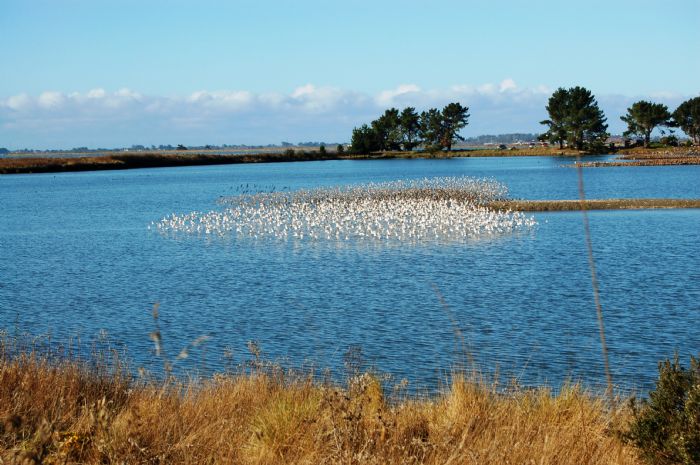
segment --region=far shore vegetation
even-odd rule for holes
[[[288,149],[283,152],[274,151],[259,153],[253,152],[245,154],[215,154],[197,151],[177,152],[117,152],[112,154],[91,156],[79,156],[14,157],[0,158],[0,174],[48,173],[166,167],[258,163],[334,160],[367,160],[405,158],[500,157],[545,156],[569,158],[585,154],[586,152],[566,148],[544,147],[539,146],[518,148],[512,146],[508,148],[464,149],[453,149],[449,152],[401,151],[390,151],[365,154],[357,154],[343,150],[328,150]],[[682,147],[666,146],[652,143],[649,148],[637,148],[619,149],[615,152],[625,161],[618,162],[587,162],[582,166],[642,166],[665,165],[700,165],[700,150],[695,147]]]
[[[301,143],[295,148],[289,142],[282,142],[283,150],[273,146],[252,148],[235,146],[189,148],[183,145],[151,147],[135,146],[126,151],[90,150],[85,147],[67,151],[66,156],[47,156],[28,150],[15,153],[0,147],[0,174],[94,170],[217,164],[369,158],[405,158],[491,156],[557,156],[616,153],[624,156],[635,154],[665,155],[655,152],[661,149],[686,150],[687,157],[653,157],[658,159],[675,158],[671,161],[629,163],[624,166],[683,164],[698,164],[697,150],[692,147],[700,145],[700,96],[682,102],[672,113],[664,104],[641,100],[634,103],[621,118],[628,126],[622,137],[612,138],[608,132],[607,119],[590,90],[577,86],[570,88],[558,88],[551,96],[546,107],[549,118],[540,122],[547,130],[533,138],[524,145],[503,143],[478,146],[459,146],[465,139],[459,132],[469,124],[469,108],[458,102],[449,103],[442,109],[432,108],[420,113],[413,107],[387,109],[380,117],[353,130],[350,144],[327,147],[324,143]],[[674,132],[679,128],[689,137],[684,142]],[[658,128],[662,135],[655,143],[650,134]],[[489,140],[487,135],[474,141]],[[649,152],[638,152],[639,147]],[[604,166],[618,166],[614,163]]]

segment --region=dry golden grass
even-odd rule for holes
[[[343,387],[321,384],[302,377],[261,370],[188,383],[147,383],[127,379],[122,370],[98,370],[70,361],[51,363],[32,354],[9,357],[0,349],[0,463],[132,463],[341,464],[639,464],[634,451],[620,441],[614,431],[625,422],[626,412],[607,408],[601,398],[587,394],[577,387],[564,387],[558,395],[544,389],[500,393],[486,384],[456,376],[444,394],[422,399],[405,398],[388,401],[377,378],[368,374],[355,376]]]

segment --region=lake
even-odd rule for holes
[[[559,384],[573,378],[595,389],[605,381],[581,212],[534,213],[538,226],[532,231],[454,244],[430,243],[395,244],[304,240],[249,240],[191,235],[162,235],[148,226],[169,214],[221,209],[216,199],[249,190],[283,190],[442,176],[490,177],[507,185],[514,199],[577,199],[577,171],[563,166],[570,160],[544,157],[419,160],[375,160],[233,165],[74,173],[0,176],[0,330],[50,337],[56,345],[75,339],[82,348],[106,340],[125,348],[134,368],[159,369],[148,334],[155,328],[150,309],[160,302],[160,324],[164,347],[171,357],[200,336],[211,336],[205,345],[191,348],[189,358],[177,362],[178,371],[214,372],[250,359],[247,342],[256,340],[265,357],[291,366],[329,370],[340,378],[349,359],[399,379],[406,378],[413,388],[432,390],[445,380],[451,369],[472,358],[485,373],[498,372],[503,382],[515,376],[521,384]],[[589,211],[593,249],[598,273],[613,380],[620,389],[645,391],[654,385],[658,361],[677,352],[684,362],[700,352],[700,210]],[[586,198],[700,198],[700,166],[584,168]],[[585,160],[607,160],[608,155]]]

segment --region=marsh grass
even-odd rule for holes
[[[604,161],[586,162],[581,165],[584,167],[622,167],[647,166],[700,165],[700,150],[696,147],[667,147],[660,149],[654,149],[639,147],[623,149],[618,151],[618,157],[624,161]]]
[[[573,200],[506,200],[494,201],[487,203],[488,207],[498,210],[527,211],[531,212],[538,211],[568,211],[591,210],[612,210],[631,209],[700,208],[700,199],[652,199],[635,198],[631,199],[595,199]]]
[[[602,463],[637,464],[634,451],[614,433],[628,418],[627,410],[611,409],[603,399],[589,394],[577,385],[565,386],[556,393],[544,388],[529,390],[514,387],[504,392],[476,376],[454,375],[441,393],[429,396],[388,395],[379,375],[349,369],[347,380],[341,384],[317,381],[313,375],[274,369],[260,360],[237,373],[187,381],[170,378],[145,380],[133,377],[118,360],[103,355],[99,364],[67,358],[55,359],[34,351],[10,355],[12,338],[3,337],[0,355],[0,463],[183,463],[304,464],[457,463],[492,464],[517,463],[598,464]]]
[[[62,157],[6,158],[0,159],[0,174],[10,174],[110,170],[162,167],[193,166],[227,164],[285,162],[339,159],[334,153],[320,154],[316,151],[297,151],[293,153],[263,153],[232,155],[219,155],[204,153],[167,153],[153,152],[117,154],[98,156],[72,157]]]
[[[687,157],[654,158],[632,159],[629,159],[634,161],[616,161],[602,162],[598,161],[594,162],[586,162],[581,165],[586,168],[595,167],[629,167],[652,166],[671,166],[694,165],[700,164],[700,157],[696,156],[691,156]]]
[[[424,151],[379,152],[368,154],[357,154],[329,151],[322,153],[318,150],[299,150],[289,149],[282,152],[271,151],[262,149],[239,154],[223,154],[205,150],[190,151],[106,152],[101,155],[70,156],[64,157],[15,157],[0,158],[0,174],[37,173],[125,169],[159,167],[193,166],[200,165],[282,162],[329,160],[362,160],[403,158],[407,159],[424,158],[483,157],[522,157],[533,156],[574,157],[586,154],[581,151],[551,147],[535,147],[509,150],[491,149],[457,149],[450,152],[442,152],[432,153]],[[638,148],[620,149],[616,151],[622,158],[637,161],[625,162],[588,162],[583,165],[587,167],[608,166],[637,166],[693,164],[700,163],[697,149],[684,147],[668,147],[661,149]]]

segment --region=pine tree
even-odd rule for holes
[[[379,118],[371,123],[372,129],[374,130],[378,140],[379,146],[379,150],[400,150],[401,146],[401,138],[402,138],[400,125],[399,110],[395,108],[392,108],[385,111],[385,113]]]
[[[444,138],[443,136],[442,113],[438,110],[434,108],[422,112],[420,116],[420,132],[423,142],[428,150],[432,152],[440,151],[443,147],[442,142]]]
[[[700,144],[700,97],[696,97],[685,101],[673,112],[674,123],[680,127],[693,141],[696,144]]]
[[[468,107],[464,107],[458,103],[451,103],[443,108],[442,115],[442,119],[443,131],[441,145],[447,148],[448,153],[451,150],[453,142],[464,139],[459,133],[460,130],[467,126],[469,116]]]
[[[400,121],[401,143],[404,150],[411,151],[421,143],[420,138],[420,115],[416,112],[414,107],[406,107],[401,113],[399,117]]]
[[[561,149],[565,139],[568,145],[580,150],[601,146],[608,137],[606,119],[595,98],[589,90],[578,86],[568,89],[558,88],[550,98],[547,107],[549,118],[540,123],[549,126],[549,130],[541,136],[553,142],[558,142]]]
[[[566,89],[560,88],[553,93],[548,102],[547,109],[550,119],[542,121],[539,124],[549,125],[549,130],[540,136],[540,140],[548,140],[551,144],[558,143],[560,149],[563,149],[563,145],[567,138],[566,119],[568,110],[567,106],[569,93]]]
[[[359,154],[368,154],[380,150],[380,146],[377,135],[373,128],[369,127],[366,123],[360,127],[353,129],[351,144],[351,152]]]
[[[627,123],[628,129],[622,134],[626,137],[633,135],[643,136],[645,148],[649,146],[652,131],[659,126],[663,126],[667,127],[671,125],[671,116],[666,105],[657,103],[653,103],[642,100],[634,103],[631,107],[627,109],[627,115],[621,116],[621,120]]]

